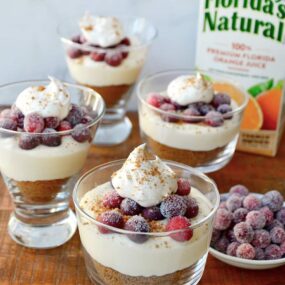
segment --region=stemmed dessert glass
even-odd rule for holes
[[[34,148],[33,143],[42,141],[44,134],[40,133],[27,133],[23,131],[14,131],[0,128],[0,169],[4,180],[13,200],[15,208],[10,217],[8,225],[8,231],[12,239],[23,246],[34,248],[50,248],[58,246],[64,243],[72,237],[76,230],[77,226],[75,215],[69,207],[70,193],[77,177],[85,162],[91,144],[89,140],[81,143],[72,139],[72,130],[57,132],[53,134],[60,137],[61,145],[55,146],[38,145]],[[93,139],[97,128],[103,116],[105,108],[104,102],[101,96],[93,90],[82,86],[64,83],[71,97],[73,103],[89,109],[94,114],[93,118],[86,126],[90,133],[90,138]],[[35,80],[33,81],[25,81],[8,84],[0,87],[0,111],[11,107],[16,100],[18,94],[28,87],[46,85],[48,81]],[[28,144],[25,149],[20,147],[19,143],[24,137],[29,138]]]
[[[178,77],[184,75],[191,75],[196,76],[197,71],[184,69],[180,69],[161,72],[146,77],[140,81],[137,87],[139,121],[141,137],[150,149],[160,157],[165,159],[174,160],[194,167],[205,173],[212,172],[220,169],[226,165],[231,159],[235,151],[239,136],[239,130],[242,119],[243,113],[248,101],[248,96],[239,84],[214,72],[201,72],[206,79],[212,81],[213,85],[214,93],[224,93],[230,97],[234,105],[232,111],[223,115],[224,120],[224,124],[218,127],[206,125],[206,116],[196,116],[186,115],[182,112],[174,112],[161,109],[153,106],[147,102],[148,98],[151,93],[165,94],[169,83]]]
[[[132,125],[126,114],[126,108],[136,82],[144,65],[148,50],[157,33],[156,29],[145,18],[123,17],[118,17],[119,21],[121,22],[127,39],[134,43],[129,46],[129,42],[114,47],[106,48],[102,48],[97,46],[85,44],[73,36],[80,35],[79,25],[76,20],[66,21],[59,25],[58,30],[64,49],[67,64],[69,72],[74,81],[85,86],[89,87],[100,93],[105,101],[107,107],[106,112],[95,139],[95,143],[99,145],[112,145],[124,142],[130,134],[132,129]],[[102,55],[115,54],[118,53],[122,54],[124,59],[119,65],[110,66],[102,59],[97,59]],[[96,56],[96,60],[92,59]]]
[[[96,187],[109,181],[112,174],[123,166],[125,160],[118,160],[101,165],[94,168],[82,176],[77,183],[73,194],[73,198],[76,209],[80,236],[88,275],[94,284],[110,285],[117,284],[132,285],[149,284],[158,285],[162,284],[167,285],[177,284],[175,285],[197,284],[202,276],[206,262],[213,225],[213,218],[219,204],[219,194],[216,186],[214,182],[202,173],[188,166],[171,161],[163,161],[180,177],[190,179],[191,185],[204,195],[205,203],[210,210],[209,214],[191,225],[190,229],[193,229],[193,238],[187,242],[170,242],[172,233],[182,232],[182,230],[167,232],[137,233],[108,226],[101,223],[96,220],[80,207],[80,201],[85,194]],[[135,242],[131,240],[147,240],[143,243]],[[109,234],[99,234],[104,230],[109,231]]]

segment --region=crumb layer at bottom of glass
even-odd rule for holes
[[[186,268],[172,273],[160,276],[151,276],[147,277],[141,276],[130,276],[119,272],[111,268],[102,265],[92,258],[84,248],[82,245],[83,252],[88,275],[93,284],[98,285],[163,285],[194,285],[198,283],[202,277],[206,262],[208,253],[201,257],[197,262]]]

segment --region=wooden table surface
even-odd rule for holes
[[[91,284],[86,274],[82,253],[80,249],[80,243],[78,231],[71,240],[64,245],[55,249],[45,250],[38,250],[28,249],[18,245],[9,238],[7,231],[7,224],[11,211],[13,207],[9,196],[1,178],[0,181],[0,285],[35,284],[61,284],[68,285]],[[274,188],[280,190],[285,194],[285,135],[283,138],[277,157],[271,158],[237,152],[230,164],[223,169],[210,175],[216,181],[221,192],[227,191],[232,184],[242,183],[249,187],[251,191],[262,192]],[[227,265],[209,256],[203,277],[199,284],[202,285],[224,285],[228,284],[235,285],[285,285],[285,266],[270,270],[258,271],[244,270]],[[130,151],[140,143],[137,117],[136,113],[130,113],[129,116],[133,122],[134,129],[130,137],[126,143],[111,148],[93,147],[90,154],[84,170],[92,168],[93,166],[117,159],[127,157]]]

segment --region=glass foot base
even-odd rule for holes
[[[17,218],[13,212],[11,216],[8,225],[8,230],[9,234],[13,240],[17,243],[29,248],[44,249],[57,247],[63,244],[69,240],[74,234],[77,228],[77,223],[75,214],[69,209],[65,218],[57,222],[47,225],[36,225],[24,223]]]
[[[113,122],[112,124],[109,120],[109,123],[104,123],[104,121],[103,121],[98,129],[94,140],[93,143],[97,145],[108,146],[119,144],[127,140],[131,132],[132,128],[132,124],[128,117],[124,117],[122,120]]]

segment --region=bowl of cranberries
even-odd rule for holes
[[[214,228],[211,241],[210,253],[218,259],[233,266],[248,269],[268,269],[280,266],[285,264],[285,207],[284,198],[281,193],[275,190],[268,191],[264,194],[251,193],[244,185],[235,185],[230,189],[229,193],[221,195],[221,201],[214,222]]]

